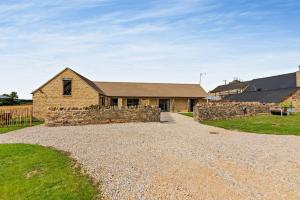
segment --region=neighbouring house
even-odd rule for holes
[[[295,108],[296,112],[300,112],[300,68],[298,72],[292,73],[275,76],[263,78],[255,79],[248,82],[248,86],[242,93],[236,94],[231,94],[223,98],[230,101],[241,102],[251,102],[272,103],[276,103],[276,104],[284,102],[292,102]]]
[[[228,84],[217,86],[216,88],[209,92],[212,96],[223,98],[228,95],[235,94],[239,94],[244,92],[248,86],[249,85],[249,81],[243,82],[244,81],[234,80]]]
[[[0,106],[9,105],[11,105],[11,98],[9,96],[1,95],[0,96]]]
[[[119,82],[110,82],[92,81],[69,68],[66,68],[33,92],[33,116],[43,120],[49,107],[87,107],[92,105],[125,107],[138,106],[140,105],[145,106],[157,106],[161,108],[161,111],[182,112],[193,111],[193,107],[199,102],[206,101],[202,99],[208,96],[204,89],[198,84],[182,84],[160,83],[141,83]]]
[[[10,97],[2,95],[0,95],[0,100],[3,99],[9,99]]]

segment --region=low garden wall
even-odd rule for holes
[[[115,107],[105,108],[99,108],[96,106],[87,108],[49,108],[46,117],[45,122],[46,126],[74,126],[78,125],[99,124],[117,123],[138,122],[160,122],[160,111],[158,107],[150,107],[152,106],[133,108],[119,108]]]
[[[271,104],[251,103],[226,102],[219,102],[217,103],[210,103],[202,104],[195,106],[194,113],[194,117],[195,121],[214,120],[228,119],[237,117],[246,116],[250,116],[262,114],[266,114],[270,113],[270,110]]]

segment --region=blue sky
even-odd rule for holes
[[[209,90],[220,84],[225,80],[232,80],[234,76],[245,80],[284,73],[294,72],[300,64],[300,1],[284,0],[172,0],[49,0],[0,0],[0,68],[1,72],[0,87],[0,94],[14,90],[18,92],[22,98],[31,98],[30,92],[35,89],[65,67],[70,67],[92,80],[107,81],[171,82],[199,83],[199,73],[206,73],[202,83],[205,89]]]

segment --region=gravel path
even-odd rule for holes
[[[52,128],[40,126],[25,129],[6,134],[0,136],[0,143],[35,143],[71,152],[71,156],[81,163],[91,176],[102,182],[102,189],[109,199],[180,199],[227,200],[232,199],[255,200],[300,199],[300,137],[251,134],[241,133],[205,126],[195,122],[190,118],[176,114],[163,113],[163,123],[138,123],[82,126],[78,127],[64,127]],[[219,134],[213,134],[209,132],[216,132]]]

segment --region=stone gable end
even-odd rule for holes
[[[44,119],[46,114],[49,107],[85,107],[93,105],[99,104],[99,93],[89,85],[76,74],[72,70],[66,69],[58,75],[52,80],[38,90],[33,93],[33,116],[38,119]],[[72,96],[63,96],[63,79],[72,79]]]
[[[283,102],[292,102],[296,112],[300,112],[300,88],[298,88],[296,92],[290,97]]]
[[[300,71],[297,71],[296,74],[296,85],[299,89],[300,87]]]

